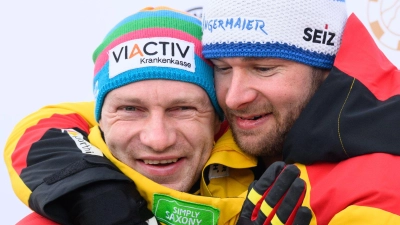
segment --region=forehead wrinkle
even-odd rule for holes
[[[158,101],[157,105],[165,105],[163,106],[171,105],[193,105],[205,107],[206,106],[212,106],[211,101],[209,97],[205,91],[201,88],[201,95],[199,91],[181,90],[175,91],[173,95],[167,95],[167,97],[163,94],[166,89],[165,83],[161,82],[155,86],[152,90],[147,92],[145,96],[141,95],[137,96],[125,93],[133,91],[126,90],[119,94],[111,92],[109,93],[113,102],[119,102],[119,104],[138,104],[142,105],[147,104],[153,104]],[[149,98],[151,101],[149,102]]]

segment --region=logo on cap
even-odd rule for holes
[[[109,78],[112,78],[120,74],[129,70],[146,67],[166,67],[186,70],[190,72],[195,72],[195,51],[193,43],[174,38],[160,37],[156,37],[154,38],[147,38],[131,40],[120,44],[111,49],[108,53],[109,61]]]
[[[266,23],[263,19],[259,18],[237,17],[230,17],[228,18],[214,18],[208,19],[204,18],[203,21],[203,31],[208,31],[212,33],[212,32],[217,31],[234,31],[253,32],[262,33],[265,35],[269,35],[268,34],[266,30]]]
[[[308,27],[304,29],[304,34],[303,39],[308,42],[312,42],[318,44],[322,44],[331,46],[335,46],[335,41],[334,39],[336,35],[334,32],[331,32],[327,29],[329,28],[328,24],[326,24],[323,30],[319,29],[315,29]]]

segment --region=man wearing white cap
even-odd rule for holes
[[[309,207],[314,215],[311,224],[400,224],[399,192],[400,178],[396,173],[400,160],[399,140],[400,106],[400,72],[380,51],[365,28],[355,15],[347,16],[344,0],[281,1],[263,0],[250,1],[236,0],[210,0],[205,3],[203,11],[203,55],[214,63],[214,75],[218,101],[230,126],[233,135],[227,133],[224,138],[235,142],[243,152],[256,157],[267,166],[274,160],[282,160],[288,163],[296,163],[301,172],[300,177],[306,181],[307,189],[303,205]],[[254,207],[265,191],[258,188],[249,192],[242,217],[250,219]],[[268,198],[261,210],[267,219],[274,213],[272,208],[276,202]]]

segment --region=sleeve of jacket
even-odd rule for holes
[[[58,223],[52,221],[34,212],[25,217],[21,220],[16,223],[15,225],[58,225]]]
[[[104,156],[100,150],[90,144],[87,137],[91,127],[97,124],[94,118],[94,102],[82,102],[80,103],[67,103],[45,107],[29,115],[17,124],[7,140],[4,152],[5,163],[9,172],[13,190],[22,202],[38,213],[60,223],[67,220],[67,211],[57,201],[67,194],[81,187],[95,182],[109,180],[131,180],[124,175]]]

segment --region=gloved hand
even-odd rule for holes
[[[73,224],[90,225],[104,224],[107,225],[115,224],[122,225],[154,225],[158,224],[152,212],[148,208],[147,210],[146,202],[136,189],[136,185],[132,182],[120,181],[101,181],[84,186],[70,193],[64,197],[66,207],[69,207],[69,215]]]
[[[247,196],[241,211],[240,217],[237,224],[242,225],[256,224],[257,225],[270,224],[274,225],[279,224],[285,224],[289,225],[293,224],[298,225],[306,225],[310,223],[312,216],[311,210],[306,207],[302,207],[301,205],[303,201],[306,189],[306,185],[304,181],[299,178],[300,170],[294,165],[287,165],[283,162],[275,162],[266,170],[259,180],[254,181],[250,186]]]

